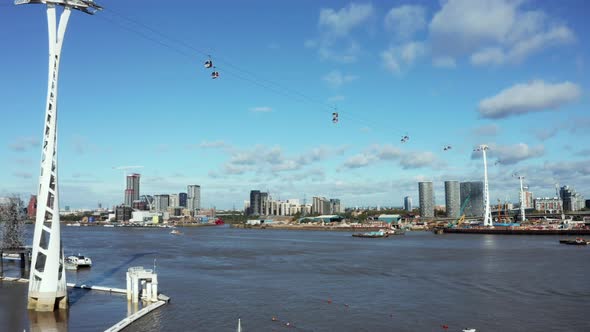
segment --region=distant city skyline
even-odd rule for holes
[[[140,8],[129,2],[110,2],[100,15],[106,19],[86,20],[75,14],[70,21],[62,57],[60,80],[59,153],[61,207],[94,208],[100,201],[107,208],[122,203],[122,176],[117,165],[142,165],[141,193],[183,193],[190,182],[202,185],[199,206],[229,209],[240,204],[252,187],[302,200],[308,194],[339,198],[344,206],[399,206],[406,195],[418,202],[416,183],[432,180],[436,206],[444,203],[444,180],[483,181],[481,156],[470,151],[479,144],[489,144],[489,181],[491,204],[498,199],[519,202],[519,184],[511,174],[524,174],[530,191],[537,197],[555,197],[555,184],[571,186],[587,198],[590,194],[590,159],[584,143],[590,134],[589,87],[590,50],[586,14],[590,9],[588,1],[570,0],[567,6],[555,2],[479,1],[424,1],[417,5],[402,5],[395,2],[290,2],[207,3],[207,11],[200,10],[203,4],[190,2],[182,9],[163,14],[157,1],[145,1]],[[8,5],[0,9],[0,37],[9,52],[2,52],[0,88],[6,124],[0,132],[0,152],[5,162],[0,165],[0,196],[37,194],[47,71],[46,19],[41,5],[24,8]],[[163,34],[155,39],[170,46],[165,47],[131,30],[146,34],[141,25],[124,30],[114,12],[134,18]],[[168,35],[209,54],[219,66],[220,78],[213,81],[202,65],[206,56],[172,41]],[[212,11],[232,16],[233,25],[211,18]],[[501,26],[464,17],[487,17],[490,12]],[[338,123],[332,123],[332,112],[339,112]],[[88,33],[98,31],[94,39],[87,39]]]

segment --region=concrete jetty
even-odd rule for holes
[[[122,330],[131,324],[149,313],[154,310],[166,304],[167,301],[160,300],[151,304],[143,308],[137,312],[125,318],[105,331],[106,332],[117,332]]]
[[[160,307],[166,304],[170,301],[169,297],[163,294],[157,294],[157,276],[152,270],[144,269],[141,267],[133,267],[128,269],[127,276],[127,289],[81,284],[68,283],[66,287],[122,294],[126,294],[129,303],[138,303],[139,299],[149,303],[146,307],[124,318],[120,321],[106,330],[104,332],[117,332],[122,330],[134,322]],[[0,281],[8,281],[13,282],[28,283],[29,279],[25,278],[5,277],[0,275]]]

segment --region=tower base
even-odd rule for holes
[[[63,310],[68,309],[69,303],[67,295],[60,297],[56,297],[54,292],[53,294],[48,294],[44,296],[41,293],[39,297],[29,297],[28,302],[27,309],[32,310],[39,312],[51,312],[57,309]]]

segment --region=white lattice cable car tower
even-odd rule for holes
[[[38,311],[54,311],[57,305],[61,309],[67,308],[68,303],[63,253],[60,230],[57,154],[57,98],[58,76],[61,50],[68,20],[72,9],[78,10],[91,14],[102,8],[90,0],[16,0],[15,5],[28,4],[46,4],[47,10],[49,45],[49,67],[48,86],[41,164],[41,172],[39,180],[38,203],[34,233],[28,300],[28,308]],[[56,7],[64,7],[58,22],[57,20]]]
[[[493,228],[493,221],[491,215],[490,203],[489,194],[488,179],[487,158],[486,153],[489,148],[487,145],[481,145],[475,150],[482,152],[484,167],[484,222],[484,226]]]

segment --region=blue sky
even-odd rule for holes
[[[553,195],[555,183],[568,184],[590,197],[588,69],[590,65],[586,0],[554,2],[497,0],[399,1],[350,2],[338,1],[219,1],[209,2],[179,1],[165,7],[162,1],[101,1],[106,10],[92,17],[76,11],[71,17],[62,54],[59,90],[59,160],[62,207],[91,208],[102,202],[106,207],[123,201],[124,172],[113,167],[137,164],[142,175],[141,194],[185,192],[187,184],[201,184],[204,207],[241,208],[251,189],[268,190],[277,199],[319,196],[340,197],[345,205],[401,205],[403,196],[417,197],[417,181],[435,180],[436,204],[444,204],[443,180],[482,180],[483,174],[481,157],[471,152],[477,144],[490,144],[490,186],[492,199],[517,199],[518,181],[511,176],[516,172],[524,175],[535,196]],[[35,192],[37,185],[47,77],[47,29],[44,9],[42,5],[14,6],[4,0],[0,4],[0,95],[3,118],[0,134],[0,194]],[[202,64],[210,53],[222,77],[213,81]],[[338,108],[340,123],[331,122],[332,105]],[[400,137],[409,134],[410,141],[401,145]]]

